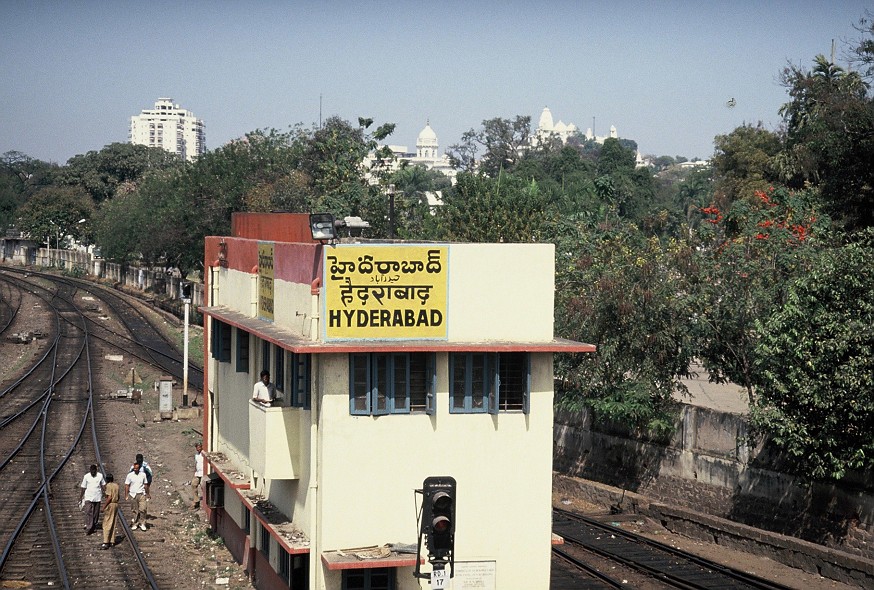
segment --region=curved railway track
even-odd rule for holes
[[[613,588],[642,589],[679,588],[685,590],[791,590],[787,587],[717,563],[630,532],[575,513],[553,509],[553,531],[565,539],[564,548],[554,548],[553,564],[560,560],[569,567],[578,568],[589,581],[587,586],[564,585],[563,581],[554,579],[552,589],[557,590],[568,588]]]
[[[0,493],[4,499],[0,506],[0,579],[45,588],[92,587],[96,571],[103,586],[130,588],[173,587],[173,564],[159,564],[155,574],[146,562],[138,542],[120,512],[120,530],[115,531],[117,544],[111,551],[100,551],[101,533],[86,538],[78,505],[79,484],[90,463],[96,463],[104,473],[106,460],[100,450],[101,414],[92,386],[95,363],[105,352],[136,349],[137,355],[153,364],[160,359],[162,371],[172,373],[168,359],[175,357],[181,375],[181,364],[154,327],[132,304],[123,304],[120,297],[103,299],[102,289],[86,289],[89,294],[111,310],[112,318],[94,319],[84,307],[81,286],[72,281],[38,273],[5,273],[0,273],[0,295],[5,303],[0,308],[0,328],[11,326],[25,296],[40,298],[42,311],[52,314],[51,329],[40,351],[22,371],[24,375],[0,389]],[[117,331],[106,327],[107,320],[121,328]],[[123,488],[123,474],[116,480]]]
[[[92,301],[103,303],[105,308],[96,303],[86,307],[86,315],[92,335],[132,354],[144,362],[160,367],[165,374],[170,375],[180,381],[183,379],[183,360],[174,343],[168,340],[163,333],[143,312],[138,306],[112,289],[103,287],[89,281],[11,268],[3,269],[11,275],[27,279],[29,284],[36,288],[41,288],[33,279],[50,280],[55,283],[68,285],[88,295]],[[196,391],[203,380],[203,370],[189,362],[188,371],[189,387],[193,385]],[[124,331],[112,330],[103,319],[109,312],[123,325]],[[4,277],[0,274],[0,281]]]

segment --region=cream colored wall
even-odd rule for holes
[[[217,436],[216,445],[212,450],[224,453],[236,464],[242,467],[247,465],[249,452],[249,420],[241,417],[248,417],[249,407],[254,381],[250,378],[251,373],[237,372],[235,355],[237,335],[235,329],[232,333],[232,354],[230,363],[220,363],[210,357],[211,367],[210,373],[213,378],[213,415],[217,421],[216,430]],[[250,368],[254,360],[257,355],[250,355]]]
[[[551,341],[553,337],[554,261],[554,246],[550,244],[451,244],[449,248],[449,286],[447,315],[450,341]]]
[[[291,330],[295,333],[309,339],[311,332],[311,289],[310,285],[295,283],[279,280],[274,280],[274,320],[275,324]]]
[[[257,311],[256,307],[257,295],[255,290],[257,285],[257,275],[224,268],[218,271],[213,277],[211,306],[224,306],[252,317],[257,317]]]
[[[236,334],[235,330],[233,334],[231,363],[221,363],[211,360],[210,382],[214,395],[217,424],[216,450],[226,454],[233,463],[244,469],[251,469],[249,416],[252,387],[259,371],[261,355],[261,340],[253,336],[251,343],[249,372],[238,373],[235,366]],[[295,523],[308,528],[310,519],[305,496],[309,484],[310,412],[302,409],[288,409],[300,426],[294,430],[298,435],[294,441],[265,441],[266,445],[274,449],[298,445],[300,473],[297,480],[259,480],[258,485],[284,514],[294,517]],[[276,280],[274,284],[275,308],[274,320],[276,324],[308,337],[310,332],[311,286]],[[218,286],[214,291],[212,305],[224,306],[251,317],[256,317],[256,275],[222,268],[214,277]],[[297,315],[299,309],[307,315]]]
[[[418,534],[415,507],[421,506],[422,497],[413,493],[428,475],[449,475],[457,479],[456,560],[497,559],[497,588],[506,589],[524,581],[524,588],[547,588],[549,583],[551,524],[552,359],[550,354],[533,355],[531,413],[469,414],[449,414],[448,354],[438,354],[437,415],[352,416],[349,412],[348,363],[347,355],[323,355],[324,376],[330,375],[322,406],[320,480],[322,532],[322,551],[391,542],[415,543]]]

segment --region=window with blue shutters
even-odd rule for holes
[[[250,334],[238,328],[236,330],[237,337],[236,344],[236,372],[249,372],[250,346]]]
[[[259,371],[258,370],[259,375],[262,370],[270,372],[271,368],[270,364],[271,358],[271,343],[265,340],[261,340],[261,367]],[[271,383],[273,380],[271,374]]]
[[[467,353],[451,353],[450,358],[450,413],[497,413],[501,411],[521,411],[528,414],[530,395],[530,353],[521,352],[482,353],[471,352]]]
[[[342,570],[342,579],[341,586],[342,590],[393,590],[396,586],[396,570],[393,568],[374,568],[370,569],[348,569]]]
[[[305,409],[310,409],[311,401],[311,378],[310,374],[311,360],[311,355],[287,352],[289,370],[288,375],[292,407],[299,407]]]
[[[277,393],[282,394],[285,389],[285,350],[278,346],[274,345],[274,369],[271,380]]]
[[[414,352],[410,353],[360,353],[350,354],[350,413],[360,415],[406,414],[413,412],[434,413],[434,393],[436,376],[435,365],[435,355],[431,353]]]
[[[212,317],[211,328],[211,356],[220,362],[230,362],[231,358],[231,350],[232,326]]]

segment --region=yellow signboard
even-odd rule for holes
[[[447,339],[447,315],[448,245],[369,245],[340,245],[325,249],[324,273],[325,277],[325,307],[324,322],[326,339]]]
[[[258,247],[258,317],[270,321],[274,321],[274,244],[271,242],[259,242]]]

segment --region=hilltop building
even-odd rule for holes
[[[554,123],[552,114],[549,108],[545,107],[542,112],[539,119],[537,128],[532,137],[532,145],[537,145],[551,137],[557,137],[564,143],[579,132],[578,128],[574,123],[566,124],[560,119],[558,123]],[[617,128],[611,125],[609,135],[605,136],[594,136],[592,128],[588,128],[582,136],[587,140],[593,140],[598,143],[603,143],[606,138],[618,138]]]
[[[140,115],[131,116],[129,143],[162,148],[167,151],[176,154],[186,161],[192,161],[206,152],[205,129],[203,121],[195,117],[192,112],[183,109],[170,98],[159,98],[152,109],[143,110]]]
[[[562,541],[551,533],[554,352],[594,352],[593,346],[554,337],[554,245],[548,244],[406,243],[347,239],[315,241],[306,214],[234,213],[231,235],[205,238],[205,397],[203,430],[210,471],[205,498],[211,523],[258,589],[376,589],[419,590],[429,587],[433,561],[416,554],[421,522],[436,522],[417,513],[427,489],[449,485],[451,533],[454,587],[509,590],[550,587],[551,545]],[[253,400],[253,385],[267,369],[279,396],[268,406]]]
[[[437,135],[430,125],[430,121],[426,121],[426,125],[420,132],[417,138],[415,152],[409,151],[407,146],[401,145],[387,145],[394,155],[394,159],[389,165],[392,171],[397,170],[401,165],[403,161],[413,165],[420,165],[430,170],[434,170],[443,174],[454,184],[457,172],[451,165],[449,158],[446,154],[439,154],[439,144]],[[366,164],[369,168],[373,163],[373,158],[369,157]]]

